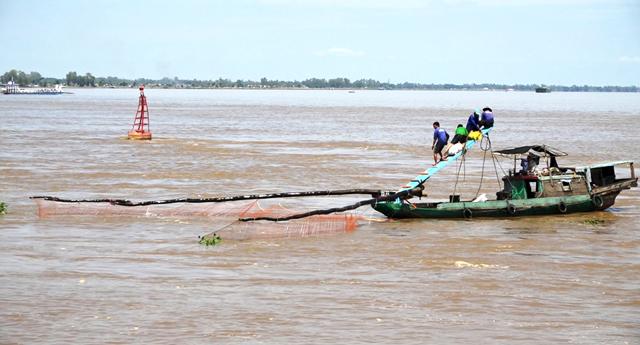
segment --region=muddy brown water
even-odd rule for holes
[[[204,217],[68,216],[39,218],[29,196],[45,194],[71,198],[128,198],[137,200],[307,190],[362,188],[397,189],[430,164],[431,122],[438,120],[451,134],[474,107],[493,106],[497,125],[491,136],[493,149],[532,143],[545,143],[570,153],[560,164],[577,165],[624,159],[640,161],[637,134],[640,123],[640,94],[592,93],[456,92],[334,91],[147,90],[154,138],[150,143],[122,140],[131,125],[137,102],[137,89],[128,90],[74,90],[74,94],[55,96],[0,96],[0,199],[8,204],[8,214],[0,217],[0,343],[7,344],[176,344],[390,343],[403,344],[551,344],[638,344],[640,340],[640,193],[638,189],[622,192],[613,208],[603,212],[560,216],[464,221],[426,220],[389,221],[366,206],[357,213],[364,217],[355,231],[317,237],[224,242],[215,248],[198,245],[196,237],[215,229],[217,220]],[[483,152],[476,149],[469,157],[457,188],[468,198],[475,196],[482,176],[480,192],[492,196],[498,188],[493,163],[488,157],[483,171]],[[428,182],[429,198],[446,199],[455,183],[455,167],[450,167]],[[359,197],[298,199],[288,205],[302,209],[347,205]]]

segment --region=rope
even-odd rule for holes
[[[481,150],[486,151],[484,152],[492,150],[492,146],[491,141],[488,135],[484,136],[483,136],[481,140],[480,145]],[[486,143],[484,147],[483,148],[483,143],[487,142]],[[485,140],[486,138],[486,142]]]
[[[496,158],[492,149],[492,144],[490,139],[487,135],[488,145],[488,150],[492,151],[491,152],[492,162],[494,166],[494,170],[496,175],[496,179],[498,186],[499,189],[502,189],[502,186],[500,182],[500,178],[498,174],[498,170],[496,164],[497,159]]]
[[[502,189],[501,181],[499,177],[497,167],[499,167],[501,172],[502,172],[503,176],[507,176],[508,174],[507,173],[502,166],[500,162],[496,157],[494,154],[493,150],[491,150],[493,160],[494,168],[496,173],[496,177],[499,188]],[[510,184],[512,191],[514,188],[513,184],[510,179],[506,179],[506,181]],[[497,166],[496,168],[496,164],[497,162]]]
[[[499,189],[502,189],[502,184],[501,186],[500,179],[498,174],[498,170],[496,164],[497,159],[496,158],[493,154],[493,150],[492,153],[492,159],[494,167],[494,170],[496,175],[496,179],[498,186]],[[499,162],[498,163],[499,165]]]
[[[481,173],[480,181],[477,192],[476,193],[474,199],[477,198],[482,187],[483,180],[484,176],[484,170],[485,166],[486,156],[487,151],[482,150],[484,151],[482,168]]]
[[[466,182],[466,157],[463,157],[464,162],[463,167],[463,182]]]
[[[482,187],[484,176],[485,165],[487,152],[491,150],[492,145],[488,135],[487,136],[483,136],[480,143],[480,147],[483,152],[484,152],[483,159],[481,174],[480,182],[475,196],[474,199],[477,198]],[[486,142],[485,140],[486,137]]]
[[[458,183],[460,174],[460,170],[462,169],[463,163],[465,162],[466,152],[466,148],[464,153],[463,151],[462,158],[460,161],[456,174],[456,181],[454,185],[453,192],[452,194],[455,195],[457,188]],[[464,179],[463,180],[464,182]]]

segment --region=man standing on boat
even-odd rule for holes
[[[433,122],[434,133],[433,138],[432,149],[434,153],[434,166],[440,161],[444,161],[447,159],[443,157],[442,151],[447,144],[449,138],[449,134],[445,130],[441,128],[439,122]],[[440,160],[438,160],[438,155],[440,156]]]

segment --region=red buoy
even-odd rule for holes
[[[128,132],[128,139],[139,140],[151,140],[152,135],[149,129],[149,116],[147,102],[146,97],[144,94],[144,85],[141,85],[139,89],[140,91],[139,103],[137,111],[135,117],[132,130]]]

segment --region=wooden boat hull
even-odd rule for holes
[[[613,204],[618,193],[612,193],[605,195],[582,195],[515,200],[494,200],[483,202],[450,202],[414,204],[391,202],[382,202],[372,205],[374,209],[390,218],[454,218],[469,219],[477,217],[506,217],[562,214],[580,212],[587,212],[606,209]]]

